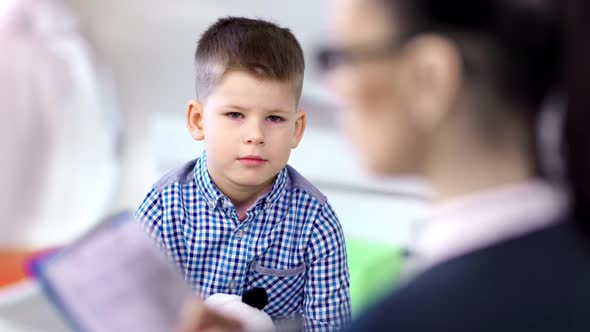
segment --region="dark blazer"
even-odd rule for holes
[[[350,331],[435,331],[439,332],[456,331],[474,332],[547,331],[565,332],[574,331],[590,331],[590,238],[578,230],[571,219],[550,227],[473,252],[451,260],[429,269],[367,310],[351,326]]]

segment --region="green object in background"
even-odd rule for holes
[[[350,289],[352,313],[353,317],[362,311],[365,306],[378,299],[394,287],[399,273],[402,260],[402,252],[401,248],[392,247],[381,243],[362,240],[347,239],[346,244],[347,248],[348,262],[351,282]]]

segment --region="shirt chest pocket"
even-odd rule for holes
[[[274,318],[288,317],[300,312],[303,298],[303,287],[305,283],[306,269],[306,265],[302,264],[286,269],[277,269],[261,265],[258,261],[254,261],[251,265],[247,275],[248,279],[247,288],[257,287],[261,287],[265,289],[268,295],[268,304],[263,310]]]

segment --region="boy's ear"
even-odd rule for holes
[[[200,141],[205,138],[203,128],[203,107],[201,103],[195,100],[188,101],[186,112],[186,122],[187,128],[189,132],[193,139]]]
[[[297,111],[296,116],[294,135],[293,135],[291,147],[292,149],[296,148],[299,144],[301,140],[305,130],[306,126],[306,112],[302,109]]]

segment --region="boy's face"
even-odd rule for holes
[[[297,97],[292,83],[267,80],[261,80],[243,71],[229,71],[213,89],[204,102],[190,101],[187,110],[187,125],[192,137],[197,140],[205,140],[208,170],[218,186],[228,189],[263,188],[272,182],[277,174],[287,163],[291,150],[299,144],[305,128],[305,112],[297,109]]]

